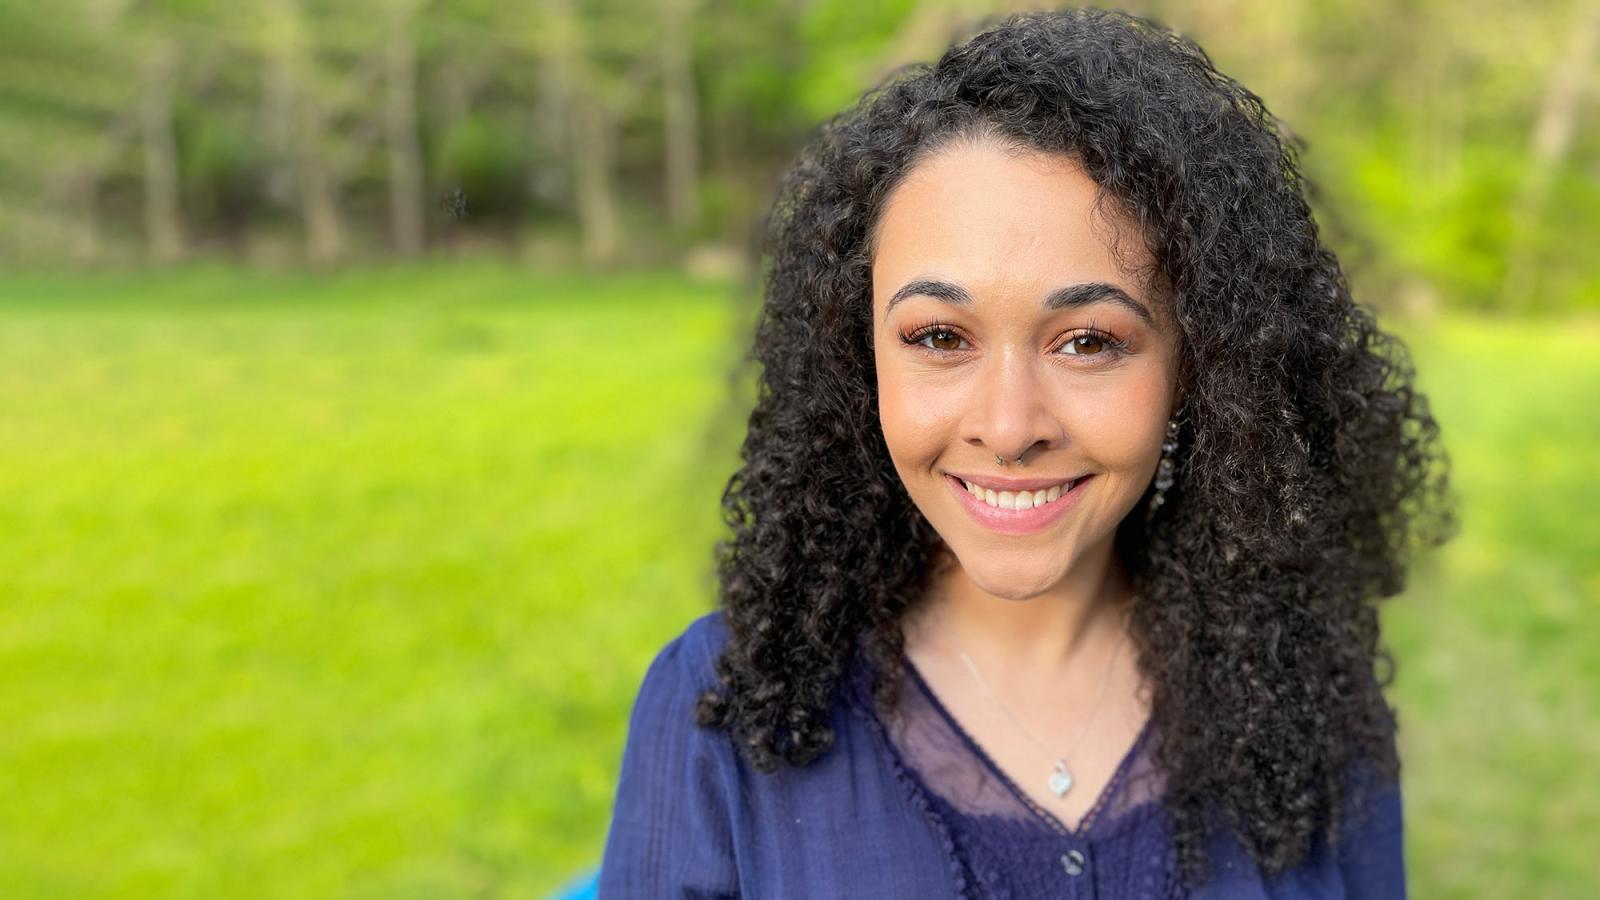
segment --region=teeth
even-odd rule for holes
[[[995,491],[984,488],[970,482],[963,481],[965,488],[976,498],[991,506],[1004,509],[1026,510],[1058,500],[1063,493],[1070,488],[1073,482],[1067,482],[1053,486],[1048,489],[1029,492]]]

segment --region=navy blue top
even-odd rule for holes
[[[1178,880],[1175,854],[1160,803],[1162,781],[1148,753],[1159,733],[1148,722],[1088,815],[1073,830],[1030,801],[951,717],[907,659],[904,691],[893,714],[882,717],[871,699],[871,671],[863,665],[853,670],[830,713],[836,743],[813,763],[763,774],[748,766],[726,732],[695,724],[695,698],[716,683],[713,662],[728,634],[719,611],[698,618],[661,650],[647,671],[634,706],[598,887],[601,898],[719,898],[723,897],[1026,898],[1405,898],[1400,785],[1378,782],[1362,808],[1351,807],[1345,838],[1331,849],[1318,837],[1300,867],[1268,879],[1232,836],[1219,828],[1209,849],[1212,877],[1190,894]]]

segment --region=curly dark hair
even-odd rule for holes
[[[1100,190],[1141,228],[1181,335],[1182,459],[1178,481],[1153,521],[1132,513],[1117,529],[1116,552],[1138,589],[1131,624],[1161,741],[1154,762],[1169,778],[1164,803],[1186,882],[1206,877],[1205,840],[1220,818],[1266,872],[1276,874],[1301,862],[1318,830],[1338,842],[1351,765],[1367,761],[1397,780],[1396,716],[1383,697],[1395,664],[1381,643],[1377,601],[1401,591],[1414,551],[1446,541],[1455,529],[1447,459],[1403,346],[1354,301],[1346,278],[1318,231],[1299,164],[1301,148],[1253,93],[1219,72],[1196,44],[1148,19],[1099,9],[1013,15],[980,23],[987,29],[930,64],[905,66],[815,131],[779,187],[765,230],[764,300],[750,357],[762,369],[738,468],[721,497],[731,537],[717,545],[720,598],[730,638],[716,664],[721,685],[699,698],[700,724],[727,729],[756,770],[805,764],[832,746],[827,711],[857,653],[875,665],[877,702],[892,704],[901,684],[902,615],[922,596],[939,537],[912,502],[893,468],[878,417],[871,323],[871,236],[888,194],[910,167],[954,138],[980,134],[1079,159]]]

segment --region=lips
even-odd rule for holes
[[[985,474],[975,474],[959,472],[950,472],[954,477],[997,492],[1007,491],[1011,492],[1045,490],[1057,485],[1070,486],[1070,483],[1085,476],[1081,473],[1076,475],[1065,475],[1053,478],[1032,478],[1024,479],[1003,477]]]
[[[946,475],[944,479],[956,496],[958,501],[976,523],[991,531],[1009,535],[1024,535],[1043,531],[1071,510],[1093,482],[1093,474],[1088,474],[1070,480],[1068,488],[1060,493],[1058,499],[1027,509],[1007,509],[991,506],[974,496],[966,487],[961,478],[954,475]],[[1048,486],[1060,485],[1064,481],[1045,479],[1002,479],[981,476],[974,482],[986,487],[990,484],[1009,484],[1017,486],[1034,486],[1031,490],[1046,490]]]

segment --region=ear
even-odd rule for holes
[[[1188,355],[1180,352],[1174,377],[1173,394],[1169,418],[1176,417],[1178,411],[1184,407],[1187,396],[1186,386],[1189,379],[1191,362]]]

